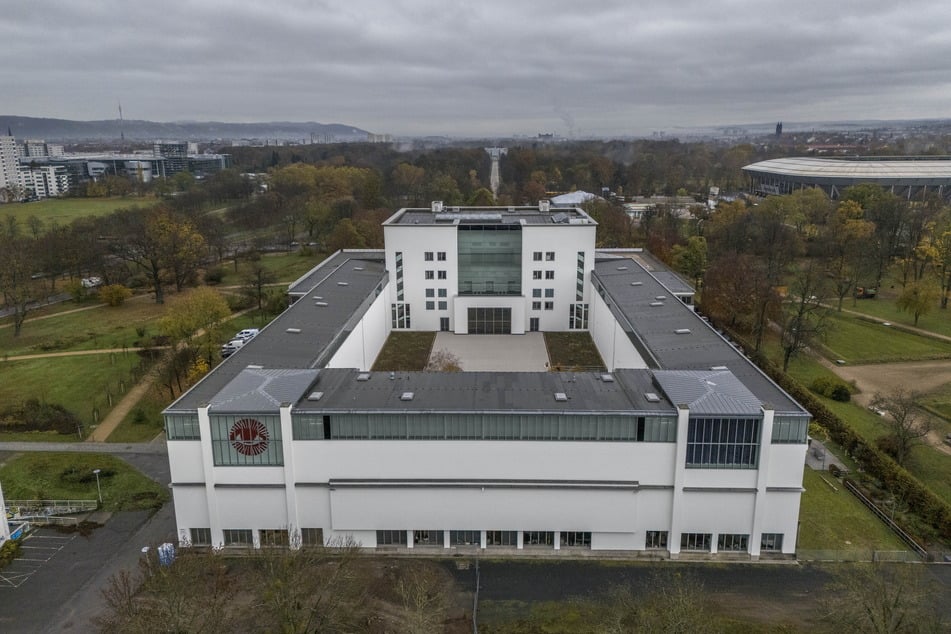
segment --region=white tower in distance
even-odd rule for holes
[[[490,186],[493,196],[497,198],[499,188],[501,180],[499,170],[499,161],[501,156],[507,154],[507,148],[499,147],[489,147],[484,150],[489,154],[491,161],[490,182]]]

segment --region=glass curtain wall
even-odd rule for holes
[[[522,238],[520,225],[459,225],[457,241],[458,249],[458,275],[460,295],[521,295],[521,276]]]

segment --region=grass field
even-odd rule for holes
[[[294,281],[313,268],[327,257],[327,254],[319,253],[308,255],[301,251],[292,251],[292,252],[273,254],[264,254],[259,261],[263,267],[275,276],[275,282],[284,285]],[[234,270],[233,262],[226,261],[220,265],[224,273],[220,286],[239,286],[243,284],[243,273],[248,263],[239,261],[238,272]]]
[[[9,405],[34,397],[43,402],[58,403],[73,411],[81,420],[87,434],[90,425],[94,424],[94,410],[98,410],[100,420],[110,409],[108,394],[112,394],[114,404],[134,383],[132,369],[140,364],[140,358],[135,352],[71,357],[62,357],[0,362],[0,405]],[[55,436],[54,440],[68,440],[76,438],[74,434],[68,437]],[[0,435],[5,440],[10,440],[4,434]]]
[[[842,359],[852,364],[859,364],[951,358],[951,342],[945,342],[909,333],[866,321],[854,316],[837,314],[830,319],[830,326],[824,344],[834,359]]]
[[[25,229],[28,217],[34,216],[40,219],[47,226],[55,222],[60,225],[65,225],[80,217],[106,215],[118,209],[139,206],[148,206],[157,202],[152,198],[131,198],[114,197],[110,198],[55,198],[26,203],[13,203],[0,205],[0,217],[11,215],[15,217]]]
[[[51,352],[132,347],[142,340],[136,332],[136,328],[145,328],[147,338],[158,333],[153,322],[165,312],[165,305],[156,304],[146,296],[139,296],[118,307],[101,306],[90,310],[61,314],[44,319],[31,321],[29,317],[23,325],[20,336],[15,338],[12,327],[0,328],[0,350],[7,356]],[[72,304],[75,309],[84,306]]]
[[[377,358],[372,368],[373,371],[420,371],[425,369],[431,352],[436,333],[432,332],[410,332],[392,331]]]
[[[162,410],[171,402],[166,391],[160,386],[154,384],[149,391],[125,417],[114,431],[106,438],[107,442],[121,443],[142,442],[149,442],[162,432],[164,428],[164,421],[161,415]]]
[[[544,332],[544,337],[552,368],[561,368],[568,370],[575,368],[604,368],[604,363],[589,333],[583,332]]]
[[[897,291],[889,291],[884,295],[873,300],[869,299],[853,301],[847,299],[843,305],[843,310],[851,310],[893,323],[914,327],[914,321],[912,313],[899,311],[895,305],[895,297],[897,297]],[[951,337],[951,319],[949,319],[949,309],[943,310],[935,306],[931,312],[920,317],[917,328]]]
[[[0,467],[0,479],[3,483],[5,499],[97,499],[97,490],[93,469],[101,469],[100,480],[104,509],[112,511],[156,509],[169,497],[165,488],[140,473],[123,461],[111,455],[79,453],[50,453],[38,452],[21,454],[12,458]]]
[[[807,490],[802,497],[800,513],[800,531],[798,548],[806,550],[908,550],[906,546],[856,498],[826,473],[824,478],[839,488],[837,492],[820,479],[820,473],[805,467],[803,487]]]

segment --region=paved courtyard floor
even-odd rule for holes
[[[533,332],[522,335],[458,335],[447,332],[438,332],[433,347],[433,352],[447,350],[458,358],[463,371],[476,372],[486,371],[503,372],[542,372],[548,370],[549,359],[542,332]]]

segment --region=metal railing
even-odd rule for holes
[[[921,562],[921,557],[918,553],[911,551],[850,550],[809,550],[799,549],[796,554],[797,561],[840,562]]]
[[[843,482],[846,489],[855,496],[892,530],[898,537],[907,544],[922,558],[927,558],[928,554],[926,550],[920,545],[873,502],[869,499],[849,480],[845,479]]]
[[[7,513],[12,513],[15,518],[20,517],[44,515],[60,515],[76,513],[83,513],[98,510],[98,500],[92,500],[6,500]]]

